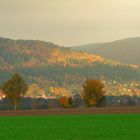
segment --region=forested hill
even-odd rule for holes
[[[129,81],[140,81],[140,67],[136,66],[125,65],[121,63],[105,59],[103,57],[82,52],[76,51],[71,50],[71,49],[56,45],[52,43],[42,41],[26,40],[15,40],[0,38],[0,83],[2,83],[10,77],[13,73],[18,72],[22,74],[29,84],[36,83],[42,85],[46,85],[50,87],[64,87],[73,91],[79,89],[81,84],[85,81],[86,78],[99,78],[101,77],[108,80]]]
[[[135,37],[137,38],[131,38],[120,40],[115,41],[106,43],[101,43],[91,44],[79,46],[72,47],[73,50],[79,50],[93,54],[97,54],[109,59],[111,59],[122,62],[122,63],[133,64],[139,64],[140,66],[140,54],[139,56],[140,50],[140,37]]]
[[[85,64],[88,63],[89,64],[98,61],[98,62],[103,61],[103,58],[99,56],[95,55],[90,55],[86,53],[82,53],[77,51],[72,51],[71,49],[67,48],[61,47],[52,43],[42,41],[30,40],[14,40],[2,38],[0,38],[0,61],[1,69],[5,69],[10,70],[8,69],[13,69],[21,67],[26,68],[38,67],[56,64],[66,66],[68,65],[73,66],[77,64],[78,65],[85,63]]]

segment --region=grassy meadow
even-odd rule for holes
[[[129,115],[76,115],[54,116],[27,116],[5,117],[0,117],[0,140],[138,140],[140,137],[140,115],[136,114],[131,114]]]

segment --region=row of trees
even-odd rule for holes
[[[28,86],[25,81],[20,74],[16,73],[7,81],[1,86],[1,90],[3,94],[4,94],[6,98],[10,99],[11,104],[14,105],[14,109],[16,110],[17,109],[20,102],[21,98],[25,96],[25,95],[28,90]],[[103,84],[100,80],[93,79],[91,80],[86,80],[84,84],[83,85],[83,89],[82,96],[85,102],[88,107],[99,106],[104,97],[104,93],[105,93],[104,89],[104,85]],[[60,103],[61,103],[63,107],[67,107],[68,105],[72,105],[73,101],[72,97],[67,98],[65,97],[61,97],[60,99]]]

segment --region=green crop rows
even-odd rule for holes
[[[133,115],[76,115],[54,116],[28,116],[22,117],[24,116],[14,117],[0,117],[0,140],[136,140],[140,139],[140,115],[136,115],[132,114]]]

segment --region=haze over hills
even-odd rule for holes
[[[96,43],[90,44],[79,46],[72,47],[73,50],[78,50],[86,52],[93,54],[101,55],[102,56],[108,59],[110,59],[122,62],[123,63],[132,64],[136,64],[140,65],[140,37],[136,37],[134,38],[130,38],[126,39],[118,40],[112,42],[104,43]]]
[[[17,72],[21,73],[29,84],[35,83],[44,88],[44,87],[48,89],[52,87],[55,89],[59,89],[61,88],[66,91],[73,92],[80,92],[81,86],[85,80],[85,79],[90,78],[101,78],[110,81],[110,80],[130,82],[131,81],[135,81],[140,82],[140,68],[137,66],[127,65],[119,62],[106,59],[100,56],[74,50],[53,44],[53,43],[35,40],[15,40],[3,38],[0,38],[0,84],[9,78],[13,73]]]

